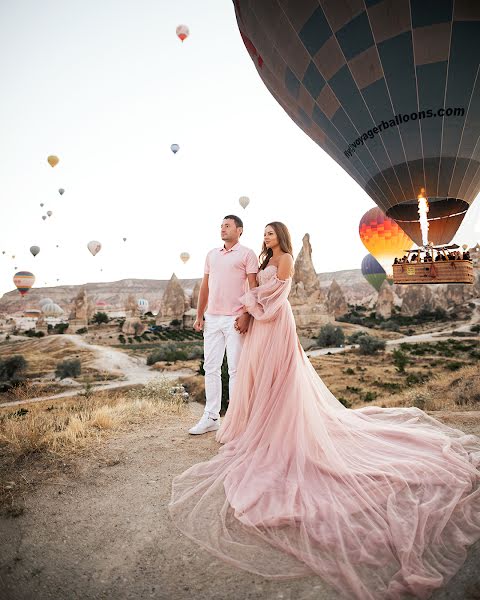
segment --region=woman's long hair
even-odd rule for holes
[[[265,227],[269,226],[273,228],[277,236],[281,250],[285,253],[290,254],[293,258],[293,253],[290,233],[285,225],[281,222],[270,222]],[[264,242],[259,257],[260,270],[263,270],[267,265],[273,253],[272,249],[267,249],[267,248]]]

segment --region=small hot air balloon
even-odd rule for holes
[[[50,166],[54,167],[59,163],[59,159],[58,157],[54,155],[49,155],[51,156],[48,156],[47,160],[50,165]]]
[[[51,303],[53,303],[53,301],[52,299],[47,297],[48,298],[43,298],[43,299],[39,301],[39,305],[42,309],[43,305],[45,305]]]
[[[38,246],[33,246],[29,248],[31,253],[34,257],[40,252],[40,247]]]
[[[181,147],[177,144],[172,144],[171,147],[171,151],[175,154],[177,153],[180,148]]]
[[[44,203],[40,203],[40,206],[43,207],[44,205]]]
[[[58,317],[62,315],[64,311],[63,310],[58,304],[54,303],[47,303],[42,305],[42,311],[46,317]]]
[[[42,220],[46,220],[47,216],[46,218],[46,215],[43,215],[42,218]]]
[[[187,252],[183,252],[180,254],[180,258],[183,262],[184,263],[188,262],[189,258],[190,258],[190,254]]]
[[[26,295],[33,285],[35,281],[35,276],[31,272],[25,271],[19,271],[14,275],[13,280],[14,283],[22,297]]]
[[[87,244],[88,249],[94,257],[99,252],[101,248],[102,247],[100,242],[93,240]]]
[[[127,239],[125,236],[123,239],[124,243]]]
[[[137,301],[137,306],[139,311],[143,314],[144,314],[148,311],[149,305],[149,304],[148,300],[142,298]]]
[[[58,190],[60,195],[63,195],[65,191],[63,188],[59,188],[59,190]]]
[[[363,275],[369,284],[373,286],[377,292],[379,291],[381,286],[387,277],[385,271],[379,262],[371,254],[367,254],[363,259],[361,265],[361,270]]]
[[[176,30],[176,34],[179,39],[183,42],[190,34],[188,26],[182,24],[177,26]]]
[[[247,207],[250,202],[250,200],[248,197],[244,196],[243,196],[239,198],[239,203],[242,207],[244,209]]]
[[[15,259],[15,255],[11,255],[13,256],[10,258]]]
[[[7,252],[3,251],[2,250],[2,254],[5,254]]]
[[[47,213],[48,217],[51,217],[53,213],[50,209],[48,212],[47,210]]]

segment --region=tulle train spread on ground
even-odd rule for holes
[[[464,562],[468,547],[480,538],[480,438],[444,425],[417,408],[380,408],[372,406],[351,411],[339,403],[319,378],[299,344],[288,296],[292,280],[280,281],[273,266],[259,273],[259,286],[246,294],[242,300],[255,318],[247,334],[238,367],[235,390],[216,440],[224,444],[210,461],[197,464],[174,479],[169,510],[174,523],[183,533],[217,556],[235,566],[271,579],[284,579],[317,574],[347,598],[384,600],[410,597],[425,598],[448,581]]]

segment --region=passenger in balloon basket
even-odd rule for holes
[[[204,338],[204,359],[206,404],[204,412],[198,423],[189,430],[190,434],[197,435],[216,430],[220,427],[220,413],[222,393],[221,370],[225,352],[227,356],[229,379],[229,397],[231,398],[236,379],[237,365],[242,347],[244,335],[248,330],[251,318],[240,299],[248,287],[253,289],[257,284],[258,261],[254,251],[240,244],[240,238],[243,232],[243,221],[235,215],[226,215],[221,223],[220,232],[223,245],[213,249],[208,253],[205,261],[204,274],[199,293],[197,313],[194,329],[199,332],[203,330]]]

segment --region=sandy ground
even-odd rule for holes
[[[164,416],[111,437],[89,457],[80,459],[54,475],[36,482],[26,500],[25,513],[15,518],[0,517],[0,596],[2,600],[141,599],[182,600],[194,598],[198,600],[337,600],[341,597],[318,578],[312,577],[282,582],[270,581],[234,568],[214,558],[182,535],[171,523],[167,509],[173,477],[197,462],[209,459],[218,449],[213,432],[202,436],[190,436],[185,432],[197,419],[204,408],[193,402],[184,416]],[[446,587],[432,596],[434,600],[471,600],[480,598],[480,542],[471,548],[465,565]],[[480,412],[456,414],[465,431],[480,434]],[[444,417],[451,423],[452,415]]]

